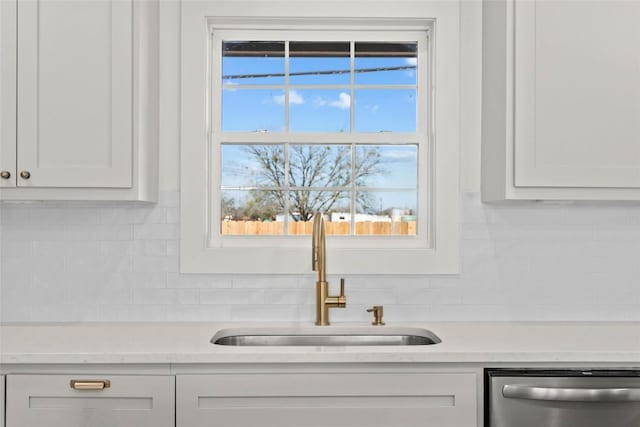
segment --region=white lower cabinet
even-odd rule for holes
[[[4,408],[5,396],[5,378],[4,376],[0,376],[0,427],[4,427],[5,426],[4,421],[4,416],[5,412]]]
[[[58,427],[174,427],[175,376],[124,376],[112,375],[101,378],[95,376],[43,375],[6,375],[6,422],[6,427],[33,427],[37,426]]]
[[[320,373],[275,373],[195,375],[177,375],[176,380],[176,427],[208,427],[213,426],[236,427],[253,426],[276,427],[325,427],[329,426],[370,427],[472,427],[477,425],[476,373],[380,373]]]

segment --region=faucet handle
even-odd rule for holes
[[[340,292],[339,296],[335,297],[336,299],[336,303],[335,307],[339,307],[342,308],[346,307],[345,285],[345,279],[341,277],[340,282]]]

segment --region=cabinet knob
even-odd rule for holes
[[[5,179],[9,179],[11,177],[11,173],[8,171],[4,170],[0,172],[0,178]]]
[[[29,179],[31,175],[29,171],[21,171],[20,174],[21,178],[25,179]]]

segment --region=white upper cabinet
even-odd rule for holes
[[[30,179],[19,178],[19,185],[43,187],[130,187],[132,183],[131,171],[132,157],[132,0],[96,1],[20,1],[18,5],[18,117],[18,172],[29,171]]]
[[[3,6],[3,12],[14,14],[14,29],[2,27],[3,45],[15,45],[17,76],[10,76],[11,63],[2,64],[2,89],[10,88],[11,80],[17,89],[14,99],[2,92],[2,106],[9,122],[11,103],[17,105],[13,160],[9,148],[13,134],[7,129],[2,135],[2,167],[11,173],[11,178],[4,180],[4,184],[17,187],[0,192],[1,199],[84,199],[155,200],[157,173],[157,39],[158,35],[157,2],[126,0],[20,0],[16,4]]]
[[[640,199],[640,25],[640,2],[631,1],[489,0],[484,3],[483,76],[483,199],[488,200],[521,199]]]
[[[15,187],[16,131],[16,83],[17,35],[16,28],[17,6],[16,0],[2,0],[0,4],[0,187]]]

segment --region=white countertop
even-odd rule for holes
[[[583,322],[537,323],[435,323],[388,323],[389,326],[419,327],[431,330],[443,340],[437,345],[389,347],[240,347],[213,345],[209,339],[222,328],[273,327],[312,327],[312,324],[258,323],[96,323],[0,324],[0,364],[103,364],[276,363],[386,363],[512,363],[623,363],[640,365],[640,323],[589,323]],[[328,328],[345,328],[367,324],[337,324]]]

